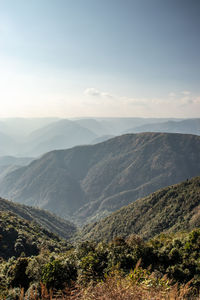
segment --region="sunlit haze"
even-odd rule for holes
[[[0,0],[0,100],[1,104],[0,117],[48,117],[53,116],[65,118],[94,116],[95,117],[172,117],[191,118],[200,117],[200,0],[169,0],[165,1],[157,0],[69,0]]]

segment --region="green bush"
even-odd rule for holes
[[[44,265],[42,269],[42,274],[41,279],[48,289],[54,288],[57,289],[62,289],[66,286],[64,285],[69,285],[76,279],[77,273],[76,268],[72,262],[68,261],[63,262],[57,259],[54,260]]]
[[[24,258],[19,258],[10,265],[7,271],[7,275],[8,285],[12,287],[22,287],[26,289],[28,288],[30,281],[30,280],[26,273],[26,269],[28,265],[29,261],[29,258],[23,257]]]

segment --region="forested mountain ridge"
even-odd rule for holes
[[[130,204],[113,213],[107,217],[93,224],[85,225],[79,234],[79,239],[100,241],[104,240],[109,241],[118,236],[127,237],[132,234],[137,234],[146,239],[152,238],[152,237],[165,231],[177,232],[178,231],[191,230],[196,227],[200,227],[200,177],[196,177],[178,184],[167,187],[155,192],[144,198],[139,199],[133,203]]]
[[[69,239],[75,232],[76,228],[72,223],[60,218],[57,216],[47,211],[28,206],[16,203],[0,198],[0,213],[2,212],[14,214],[18,217],[30,222],[34,222],[46,230],[55,234],[65,239]]]
[[[13,256],[18,257],[22,255],[22,254],[27,256],[38,255],[42,249],[53,251],[62,250],[60,249],[67,250],[67,242],[64,242],[50,231],[48,231],[37,224],[26,220],[9,211],[0,211],[0,235],[1,239],[0,256],[2,258],[7,259]]]
[[[39,159],[34,161],[29,165],[8,174],[4,179],[0,181],[1,196],[23,203],[48,209],[64,217],[73,217],[76,221],[83,222],[106,215],[124,206],[161,188],[184,180],[200,174],[200,136],[163,133],[143,133],[141,134],[129,134],[116,137],[100,144],[75,147],[67,150],[53,151],[46,154]]]

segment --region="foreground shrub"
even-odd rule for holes
[[[73,281],[76,280],[77,275],[77,271],[75,265],[71,262],[67,260],[64,262],[56,259],[48,263],[43,266],[41,279],[42,281],[48,289],[54,288],[59,290],[63,289],[66,285],[70,286]]]
[[[8,285],[12,287],[22,287],[26,289],[28,288],[30,281],[30,280],[26,273],[26,269],[28,265],[29,259],[25,257],[23,258],[19,258],[11,264],[7,271],[7,277]]]

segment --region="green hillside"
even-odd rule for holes
[[[165,133],[145,133],[141,134],[130,134],[119,136],[99,144],[93,145],[75,147],[67,150],[53,151],[44,155],[39,159],[34,161],[29,165],[16,170],[6,175],[0,182],[1,196],[22,203],[29,205],[47,209],[63,217],[68,218],[80,223],[97,219],[110,213],[122,207],[163,187],[177,183],[200,174],[200,137],[192,135],[173,134]]]
[[[18,257],[22,255],[29,256],[38,255],[42,249],[52,251],[62,251],[67,249],[67,245],[66,242],[63,242],[55,235],[46,230],[37,224],[23,219],[11,212],[4,211],[0,211],[0,257],[7,259],[13,256]]]
[[[65,239],[69,239],[74,233],[76,231],[76,227],[71,223],[65,220],[58,217],[47,211],[31,207],[24,205],[19,204],[0,198],[0,212],[14,213],[15,214],[21,218],[25,220],[37,223],[39,225],[45,229]]]
[[[85,225],[80,233],[79,238],[86,240],[89,239],[100,241],[101,240],[112,240],[114,237],[119,236],[127,237],[131,234],[138,234],[143,238],[148,239],[164,231],[171,231],[173,232],[187,230],[191,230],[196,227],[200,227],[200,177],[196,177],[192,179],[182,182],[182,183],[164,188],[144,198],[140,199],[129,205],[124,207],[102,220],[93,224]]]

